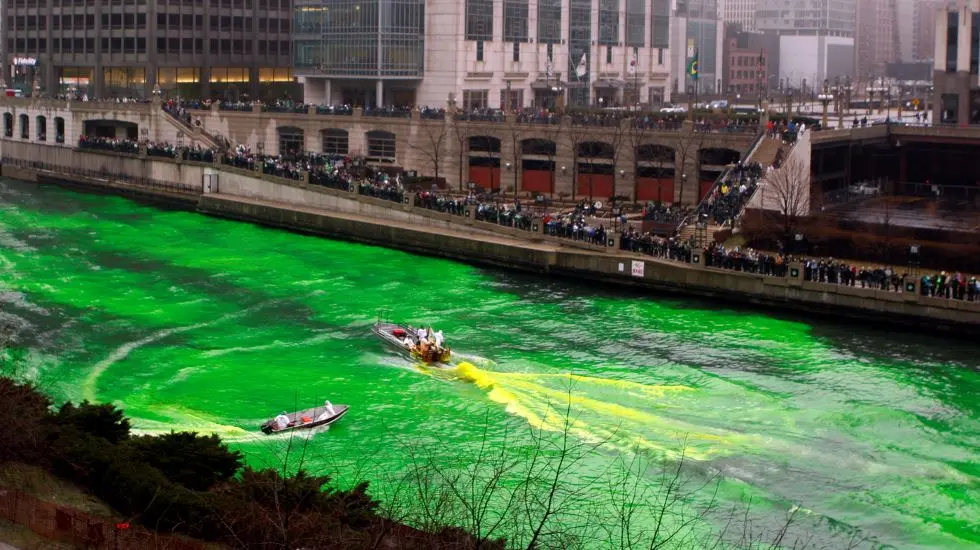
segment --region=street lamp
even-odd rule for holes
[[[816,97],[821,103],[823,107],[822,116],[822,129],[826,129],[828,125],[828,105],[833,100],[833,96],[829,94],[829,80],[825,79],[823,86],[823,92]]]

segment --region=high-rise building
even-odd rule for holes
[[[935,21],[933,76],[934,95],[933,102],[933,121],[963,126],[980,124],[980,0],[957,0],[956,7],[937,9]]]
[[[665,100],[670,71],[669,42],[671,0],[430,0],[303,0],[295,6],[295,71],[304,85],[305,102],[318,103],[390,104],[444,106],[449,100],[464,108],[543,105],[552,105],[560,99],[572,105],[654,103]]]
[[[675,0],[671,29],[670,49],[672,61],[671,72],[673,76],[672,88],[674,92],[686,94],[711,94],[723,92],[721,58],[724,42],[724,25],[719,19],[718,0]],[[689,69],[692,61],[696,56],[698,61],[698,74],[696,79],[691,75]]]
[[[857,7],[857,25],[860,30],[856,35],[856,72],[859,77],[883,76],[888,64],[900,60],[900,50],[897,0],[861,0]]]
[[[779,74],[781,85],[793,88],[813,88],[826,79],[843,78],[854,75],[855,47],[855,37],[857,18],[856,0],[758,0],[757,30],[777,33],[780,37]]]
[[[756,29],[756,24],[757,0],[720,0],[720,19],[725,23],[736,23],[740,25],[743,32],[750,32]]]
[[[290,34],[292,19],[292,0],[206,0],[178,2],[174,0],[107,1],[52,0],[46,1],[4,1],[5,45],[2,62],[8,82],[29,90],[35,77],[43,92],[53,95],[71,90],[97,97],[122,96],[148,96],[158,84],[162,91],[191,97],[214,96],[231,98],[281,96],[281,88],[270,84],[290,82]]]

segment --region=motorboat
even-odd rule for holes
[[[261,425],[261,431],[267,435],[297,430],[310,429],[322,426],[327,426],[340,420],[349,410],[349,405],[333,404],[327,400],[323,406],[313,408],[291,413],[284,412]]]
[[[434,337],[423,337],[420,333],[426,334],[425,329],[421,329],[407,325],[387,322],[379,320],[372,328],[372,332],[380,339],[395,350],[410,359],[421,362],[427,365],[448,365],[451,357],[451,349],[447,346],[436,344]]]

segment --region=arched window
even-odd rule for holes
[[[499,154],[501,150],[501,141],[499,138],[491,136],[472,136],[468,139],[469,143],[469,150],[472,152],[497,153]]]
[[[305,141],[303,129],[297,127],[287,126],[277,128],[279,139],[279,155],[288,155],[302,153],[305,149]]]
[[[21,139],[29,139],[30,134],[29,131],[29,116],[25,114],[21,114],[19,117],[20,127],[20,135]]]
[[[4,121],[4,137],[10,138],[13,137],[13,115],[10,113],[4,113],[3,117]]]
[[[393,133],[381,130],[373,130],[366,133],[368,157],[374,159],[383,159],[394,160],[396,157],[396,139]]]
[[[327,155],[347,155],[349,150],[349,136],[347,131],[342,129],[327,129],[322,131],[322,145],[323,153]]]
[[[47,123],[45,116],[40,115],[36,117],[36,125],[37,141],[46,141]]]

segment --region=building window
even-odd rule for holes
[[[608,64],[612,64],[613,62],[613,51],[612,46],[607,46],[606,49],[606,63]]]
[[[947,37],[946,68],[946,72],[956,72],[957,68],[958,36],[958,27],[959,21],[958,12],[954,11],[950,11],[947,15]]]
[[[520,61],[520,43],[518,42],[514,42],[513,44],[513,48],[512,59],[515,63]]]
[[[552,60],[554,59],[554,56],[553,45],[554,44],[548,43],[546,47],[546,51],[547,59]]]
[[[590,73],[589,68],[593,62],[588,53],[591,49],[592,19],[591,0],[569,0],[569,34],[568,45],[570,69],[575,76],[581,80],[588,81]],[[588,105],[590,101],[590,91],[588,86],[569,88],[569,104],[579,106]],[[585,73],[579,78],[576,70],[584,59]]]
[[[959,98],[958,94],[941,94],[941,122],[945,124],[955,124],[958,119],[958,106]]]
[[[249,82],[249,69],[245,68],[212,68],[211,71],[210,82],[215,83],[245,83]]]
[[[303,128],[287,126],[277,128],[279,143],[279,155],[291,155],[305,150],[305,141]]]
[[[504,0],[503,6],[504,10],[504,31],[503,40],[507,42],[527,41],[529,37],[528,32],[528,21],[529,15],[528,0]]]
[[[484,61],[484,42],[481,40],[476,42],[476,61]]]
[[[619,41],[619,0],[599,0],[599,44],[604,45],[617,45]]]
[[[670,7],[670,0],[652,0],[651,47],[662,48],[669,48]]]
[[[466,0],[466,11],[465,15],[466,19],[466,40],[483,40],[488,41],[493,39],[493,0]]]
[[[539,43],[555,44],[561,41],[562,0],[538,0],[538,8],[537,12],[538,20],[538,28],[537,39]]]
[[[500,104],[502,107],[506,106],[509,110],[515,110],[520,109],[523,105],[523,96],[524,90],[520,89],[514,89],[508,90],[503,88],[500,92]]]
[[[645,44],[645,0],[626,0],[626,45],[634,47],[643,47]]]
[[[347,155],[349,148],[349,140],[348,131],[341,129],[328,129],[322,131],[322,149],[324,154],[331,155]]]
[[[488,90],[463,90],[463,107],[465,110],[484,109],[488,107]]]
[[[367,132],[367,144],[368,158],[394,160],[396,157],[396,139],[394,134],[390,132],[379,130],[375,130]]]
[[[292,82],[293,80],[292,70],[289,68],[259,68],[259,82],[262,83],[285,82]]]

